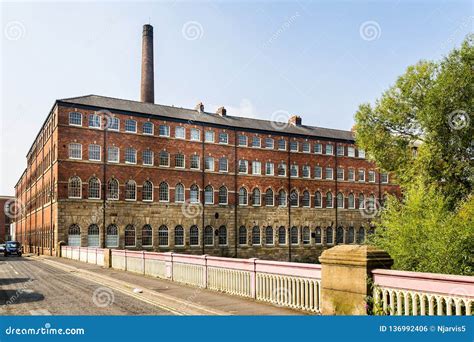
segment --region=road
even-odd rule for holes
[[[0,315],[172,315],[176,313],[159,305],[138,299],[131,293],[130,295],[113,289],[94,281],[92,277],[88,279],[74,274],[74,272],[59,268],[34,258],[10,256],[6,258],[1,255],[0,260]]]

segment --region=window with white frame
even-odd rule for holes
[[[106,232],[106,237],[105,246],[108,247],[118,247],[119,243],[118,227],[114,224],[111,224],[107,227]]]
[[[365,170],[361,169],[359,169],[358,174],[358,180],[361,182],[365,182]]]
[[[261,162],[259,161],[253,161],[252,164],[252,174],[255,175],[261,175]]]
[[[143,161],[143,165],[149,165],[147,166],[153,165],[153,151],[152,151],[148,149],[146,150],[144,150],[142,154]]]
[[[318,190],[315,194],[315,200],[314,198],[315,203],[315,207],[317,208],[321,208],[322,206],[322,197],[320,192]]]
[[[343,145],[337,145],[337,155],[340,156],[344,156],[345,154],[345,149]]]
[[[294,152],[298,152],[299,150],[299,146],[298,142],[293,140],[294,141],[290,141],[290,151]]]
[[[210,156],[206,156],[205,159],[205,170],[208,171],[214,171],[214,158]]]
[[[101,116],[98,115],[94,113],[89,115],[89,127],[92,128],[101,128]]]
[[[244,226],[240,226],[239,228],[239,232],[238,237],[239,245],[247,245],[247,228]]]
[[[98,247],[100,246],[99,241],[99,229],[98,225],[94,224],[91,224],[88,228],[88,233],[87,246],[90,247]]]
[[[136,164],[136,155],[137,153],[135,149],[130,147],[127,147],[125,151],[125,163],[134,164]]]
[[[228,159],[226,157],[223,157],[219,158],[219,172],[228,172]]]
[[[333,149],[333,145],[331,144],[326,144],[326,148],[325,153],[327,155],[333,155],[334,153]]]
[[[82,114],[79,112],[70,112],[69,115],[69,125],[80,126],[82,126]]]
[[[355,157],[355,148],[351,146],[349,146],[348,149],[348,157]]]
[[[349,168],[348,171],[348,180],[351,181],[355,181],[355,170],[353,168]]]
[[[191,128],[190,133],[190,137],[192,141],[200,141],[200,130],[195,128]]]
[[[314,153],[318,154],[322,154],[322,144],[320,143],[315,143],[314,146]]]
[[[265,205],[268,206],[274,206],[274,194],[272,189],[270,188],[266,190],[265,197]]]
[[[280,226],[278,229],[278,241],[279,245],[286,245],[286,228],[284,226]]]
[[[299,207],[299,194],[297,190],[292,190],[290,193],[290,203],[291,207]]]
[[[359,194],[359,209],[364,209],[365,207],[365,199],[364,194],[360,193],[362,194]]]
[[[306,153],[310,153],[310,146],[309,142],[303,142],[302,147],[302,152]]]
[[[68,198],[81,198],[82,196],[82,183],[81,179],[77,176],[76,176],[69,178],[68,187]]]
[[[327,192],[326,197],[326,208],[333,208],[333,196],[331,192]]]
[[[381,176],[381,183],[389,183],[388,173],[382,173]]]
[[[148,135],[153,135],[154,131],[154,128],[153,123],[152,123],[148,121],[143,123],[143,134]]]
[[[227,229],[224,225],[220,227],[218,231],[218,244],[221,245],[227,245]]]
[[[180,139],[185,139],[185,127],[180,126],[176,126],[175,129],[175,138]]]
[[[329,167],[326,167],[325,170],[325,179],[332,180],[333,178],[333,168]]]
[[[70,143],[69,146],[69,158],[72,159],[82,159],[82,145],[78,143]]]
[[[294,226],[290,228],[290,241],[292,245],[296,245],[300,242],[299,241],[298,227]]]
[[[272,138],[268,137],[265,140],[265,148],[269,149],[273,149],[274,147],[274,140]]]
[[[275,175],[274,174],[274,163],[270,162],[266,162],[265,167],[265,174],[271,176]]]
[[[358,149],[358,157],[361,158],[365,158],[365,150],[362,149]]]
[[[344,196],[340,191],[337,195],[337,207],[340,208],[344,208]]]
[[[112,200],[118,200],[119,198],[119,181],[114,178],[113,178],[109,180],[107,186],[107,199]]]
[[[163,225],[158,228],[158,242],[159,246],[165,247],[169,245],[169,236],[168,227],[164,225]]]
[[[109,117],[111,116],[107,117],[107,129],[110,130],[115,131],[119,131],[119,127],[120,121],[118,117],[113,116]]]
[[[159,136],[168,137],[170,136],[170,127],[167,125],[160,125],[159,128]]]
[[[137,131],[137,124],[135,120],[131,119],[127,119],[125,122],[125,132],[136,133]]]
[[[282,162],[278,165],[278,176],[286,176],[286,163]]]
[[[142,245],[143,247],[148,246],[152,246],[153,244],[153,231],[151,226],[147,224],[148,225],[144,225],[142,229]]]
[[[248,172],[248,161],[246,160],[239,160],[239,173],[247,174]]]
[[[100,161],[101,159],[101,146],[96,144],[90,144],[89,147],[89,160],[94,161]]]
[[[253,137],[252,138],[252,147],[256,148],[260,148],[261,146],[261,139],[259,137],[255,136]]]
[[[318,166],[316,166],[315,169],[315,178],[318,179],[322,179],[322,167]]]
[[[354,194],[352,193],[350,193],[348,197],[348,208],[350,209],[354,209],[355,207],[355,201]]]
[[[190,245],[193,246],[198,246],[199,244],[199,229],[196,225],[192,225],[190,229]]]
[[[278,140],[278,150],[286,150],[286,140],[282,139]]]
[[[206,186],[204,192],[204,196],[205,204],[214,204],[214,190],[212,186],[211,185],[207,185],[209,186]]]
[[[302,206],[308,208],[311,206],[310,199],[310,194],[306,189],[303,193],[302,200]]]
[[[180,183],[178,183],[175,187],[175,202],[177,203],[181,203],[185,202],[185,192],[184,185]]]
[[[225,186],[221,186],[219,189],[218,197],[219,199],[219,204],[222,205],[227,205],[228,203],[228,191],[226,187]]]
[[[255,188],[252,192],[252,202],[253,206],[260,206],[261,204],[261,193],[259,189],[257,188]]]
[[[337,168],[337,179],[340,180],[344,180],[344,169],[342,168]]]
[[[265,244],[270,246],[274,244],[274,240],[273,227],[269,226],[265,227]]]
[[[136,199],[136,182],[132,180],[128,180],[125,184],[125,200],[131,200],[135,201]]]
[[[136,234],[135,227],[132,225],[130,224],[125,227],[124,236],[124,241],[125,247],[132,247],[136,245]]]
[[[219,135],[219,143],[222,144],[228,144],[228,134],[224,132],[220,132]]]
[[[162,202],[169,202],[169,187],[167,183],[166,182],[162,182],[159,186],[159,201]]]
[[[290,169],[291,177],[295,177],[294,178],[298,177],[299,169],[298,165],[292,164]]]
[[[204,244],[207,246],[213,246],[214,244],[214,229],[211,227],[213,226],[206,226],[204,230]]]
[[[152,201],[153,199],[153,184],[148,180],[147,180],[143,183],[142,190],[142,200],[145,201]]]
[[[239,205],[245,206],[248,205],[248,193],[246,188],[243,187],[239,189]]]
[[[175,167],[178,168],[184,168],[185,166],[185,158],[184,154],[180,153],[177,153],[175,156]]]
[[[281,207],[286,207],[287,205],[286,191],[282,189],[282,190],[279,191],[278,196],[278,205]]]
[[[209,130],[205,132],[205,142],[212,143],[214,143],[215,139],[215,135],[213,131],[209,131]]]
[[[160,166],[169,167],[169,153],[166,151],[161,151],[160,154],[160,159],[159,157],[160,162],[159,164]]]
[[[184,228],[180,225],[179,225],[175,227],[175,240],[174,242],[175,246],[184,246]]]
[[[88,198],[91,199],[100,199],[100,180],[96,177],[91,177],[88,184]]]
[[[199,187],[195,184],[193,184],[190,188],[190,203],[199,203]]]
[[[375,172],[376,171],[370,170],[368,172],[368,181],[370,182],[374,182],[376,181],[376,177]]]
[[[302,241],[304,245],[306,245],[310,244],[310,237],[311,239],[310,228],[308,226],[304,226],[306,227],[303,227],[302,236]]]
[[[302,176],[305,178],[310,178],[310,169],[311,169],[309,165],[303,165],[302,168]]]
[[[238,137],[238,145],[241,146],[247,146],[248,144],[247,140],[247,136],[240,134]]]
[[[191,155],[191,159],[190,168],[193,169],[200,169],[200,157],[197,155]]]
[[[108,147],[108,154],[107,158],[108,162],[117,163],[119,162],[119,148],[114,146],[112,147]]]
[[[81,241],[80,226],[76,224],[74,224],[70,226],[68,230],[68,245],[71,246],[78,246],[78,248],[81,244]]]
[[[254,226],[252,229],[252,245],[260,245],[261,243],[260,228],[258,226]]]

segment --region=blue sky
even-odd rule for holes
[[[304,124],[343,129],[350,129],[354,123],[353,116],[359,104],[374,101],[407,67],[421,59],[439,59],[462,41],[473,25],[473,7],[469,1],[363,1],[223,2],[93,2],[1,3],[1,30],[0,195],[13,194],[13,188],[26,165],[26,154],[55,99],[94,94],[135,100],[139,99],[141,36],[142,25],[149,22],[155,27],[155,99],[157,103],[190,107],[202,100],[209,112],[224,104],[230,114],[270,119],[273,113],[281,110],[302,116]]]

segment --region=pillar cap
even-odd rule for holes
[[[319,258],[320,264],[334,264],[355,266],[375,268],[390,268],[393,264],[393,260],[387,252],[372,245],[339,245],[324,251]]]

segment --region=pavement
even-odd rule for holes
[[[27,255],[23,257],[0,257],[0,315],[305,315],[303,312],[224,293],[185,285],[166,280],[103,267],[63,258]]]

